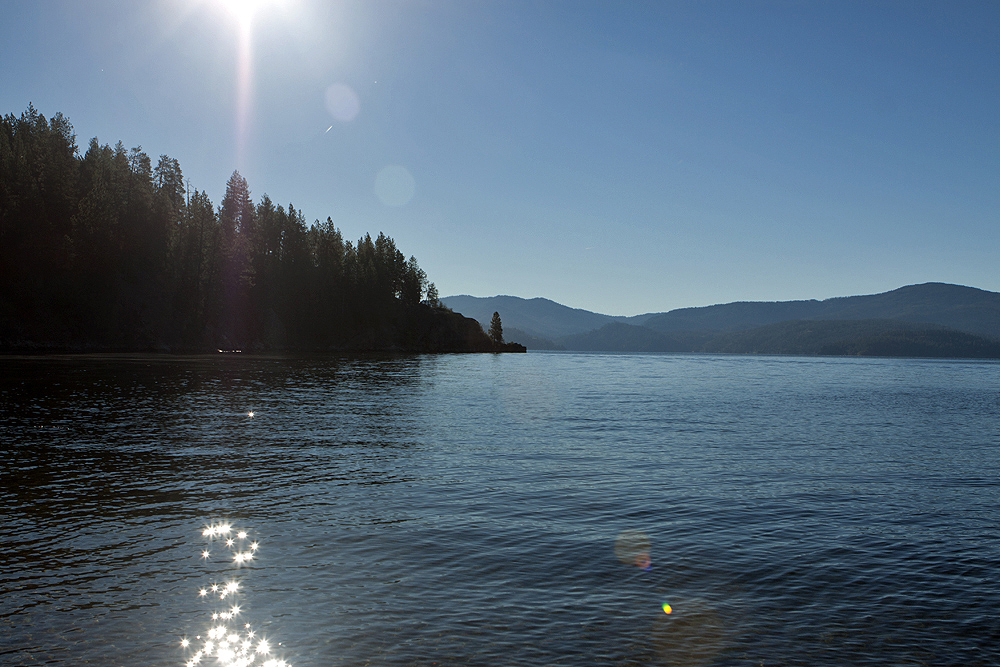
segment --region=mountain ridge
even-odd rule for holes
[[[764,302],[746,301],[680,309],[631,317],[611,316],[566,306],[545,298],[523,299],[506,295],[502,297],[447,297],[442,301],[447,305],[479,321],[499,311],[507,329],[532,340],[531,349],[688,352],[701,351],[729,351],[743,353],[876,354],[875,350],[910,350],[912,354],[900,352],[899,356],[1000,356],[1000,349],[991,346],[1000,342],[1000,293],[948,283],[932,282],[902,287],[878,294],[835,297],[829,299]]]
[[[1000,339],[1000,294],[971,287],[934,282],[903,286],[883,293],[832,298],[823,300],[805,300],[770,302],[735,302],[692,308],[678,309],[654,315],[645,324],[650,328],[661,331],[701,330],[708,331],[735,331],[791,320],[836,320],[891,319],[915,323],[920,322],[941,325],[982,336]]]

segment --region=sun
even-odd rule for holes
[[[265,7],[286,4],[281,0],[217,0],[227,11],[237,19],[241,26],[248,28],[252,22],[254,17],[259,11]]]

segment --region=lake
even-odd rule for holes
[[[106,355],[0,359],[0,435],[3,445],[0,550],[0,664],[15,665],[215,665],[218,652],[260,665],[270,658],[297,667],[387,665],[691,665],[997,665],[1000,657],[1000,364],[990,361],[559,353],[300,357]]]

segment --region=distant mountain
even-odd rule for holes
[[[702,351],[711,352],[754,354],[835,355],[928,357],[975,358],[1000,358],[1000,341],[994,340],[944,327],[910,323],[898,320],[794,320],[748,330],[718,334],[702,346]]]
[[[518,329],[531,336],[550,339],[562,336],[594,330],[610,322],[625,319],[568,307],[544,298],[525,299],[511,296],[479,297],[460,295],[443,298],[442,302],[453,310],[478,321],[487,329],[494,312],[499,312],[505,330]]]
[[[687,352],[697,351],[712,338],[711,334],[699,332],[659,332],[646,327],[627,324],[623,322],[612,322],[594,331],[566,336],[556,339],[555,343],[564,349],[584,351]]]
[[[516,342],[521,344],[532,350],[565,350],[566,348],[561,345],[556,343],[549,339],[535,336],[529,334],[520,329],[504,326],[504,339],[507,341]]]
[[[507,296],[484,298],[459,296],[443,299],[449,307],[486,324],[494,311],[501,313],[508,339],[521,341],[530,349],[685,352],[719,352],[781,354],[850,354],[900,356],[940,356],[997,357],[994,345],[1000,343],[1000,294],[969,287],[939,283],[906,286],[883,294],[816,300],[777,302],[739,302],[641,315],[629,318],[604,315],[564,306],[547,299],[525,299]]]
[[[613,323],[591,332],[559,338],[556,342],[570,350],[595,351],[680,352],[754,354],[890,356],[971,358],[1000,358],[1000,341],[933,325],[914,324],[897,320],[794,320],[744,330],[720,333],[681,331],[660,332],[641,326]]]
[[[645,326],[658,331],[707,331],[714,332],[737,331],[793,320],[851,320],[884,319],[939,325],[985,337],[1000,339],[1000,294],[969,287],[939,283],[927,283],[903,287],[883,294],[834,298],[821,301],[739,302],[695,308],[684,308],[652,316],[646,321]]]

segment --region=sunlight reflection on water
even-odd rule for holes
[[[195,637],[194,642],[185,636],[181,641],[181,646],[187,651],[186,667],[194,667],[204,661],[212,658],[225,667],[251,667],[260,658],[262,667],[290,667],[283,659],[269,656],[272,649],[268,638],[259,637],[250,622],[240,624],[242,611],[238,598],[242,587],[241,580],[230,578],[222,583],[214,582],[198,590],[198,598],[207,598],[213,601],[208,627]],[[221,548],[228,562],[240,566],[251,563],[259,546],[257,541],[248,541],[248,532],[244,530],[235,531],[229,522],[212,523],[203,529],[202,536],[209,540],[210,548],[202,551],[201,556],[207,563],[212,557],[211,547]]]

